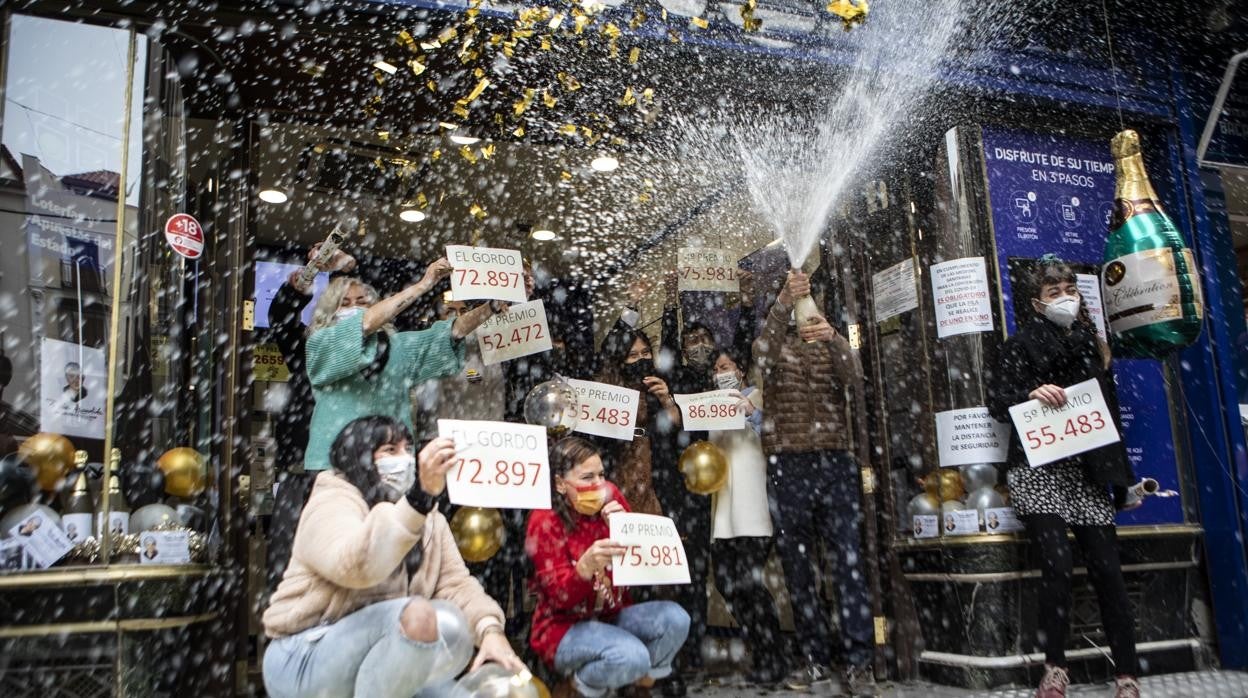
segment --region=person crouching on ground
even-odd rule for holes
[[[454,443],[447,439],[433,439],[414,459],[409,449],[412,435],[404,424],[390,417],[370,416],[351,421],[331,444],[331,469],[319,474],[296,531],[290,563],[262,618],[270,641],[262,663],[266,692],[275,698],[303,696],[357,696],[410,698],[414,695],[438,695],[465,668],[447,656],[469,633],[480,649],[472,668],[493,661],[517,673],[525,668],[503,635],[504,612],[467,570],[445,518],[436,510],[454,457]],[[439,618],[433,601],[448,601],[458,612]]]
[[[534,585],[537,597],[530,640],[534,652],[567,681],[557,685],[554,696],[599,697],[614,689],[626,689],[621,695],[649,695],[649,686],[672,673],[672,662],[689,633],[689,614],[673,601],[660,601],[632,604],[627,590],[614,587],[609,567],[613,557],[622,556],[627,548],[609,539],[609,516],[631,510],[619,490],[604,478],[602,461],[594,445],[580,437],[566,437],[551,449],[550,464],[556,495],[551,509],[534,511],[530,517],[525,547],[534,564]]]

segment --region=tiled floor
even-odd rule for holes
[[[1248,673],[1205,671],[1147,677],[1141,681],[1143,698],[1248,698]],[[1007,688],[988,691],[975,691],[938,686],[922,683],[881,685],[880,695],[885,698],[1032,698],[1035,688]],[[720,685],[707,686],[690,692],[700,698],[744,698],[756,696],[779,698],[802,696],[837,696],[836,685],[822,686],[805,693],[761,689],[742,685],[733,686],[731,680],[723,679]],[[1072,686],[1066,694],[1071,698],[1112,697],[1113,693],[1110,684]]]

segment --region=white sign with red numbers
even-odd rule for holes
[[[164,229],[167,242],[176,253],[188,259],[198,259],[202,254],[205,239],[202,227],[193,216],[183,213],[179,213],[170,217],[166,222]]]
[[[579,410],[578,421],[574,431],[582,433],[629,441],[634,439],[640,395],[639,391],[602,383],[573,379],[566,380],[578,393]]]
[[[619,586],[689,584],[691,580],[687,557],[677,528],[670,518],[645,514],[619,512],[610,515],[608,520],[611,540],[629,548],[622,556],[614,558],[612,563],[613,585]]]
[[[439,419],[438,424],[439,437],[453,439],[456,450],[455,461],[447,475],[447,490],[450,501],[455,505],[512,509],[550,509],[551,495],[546,429],[540,426],[500,422]]]
[[[690,431],[741,430],[745,425],[745,416],[740,404],[742,398],[738,390],[715,390],[693,394],[677,394],[673,396],[682,412],[683,429]]]
[[[477,338],[483,363],[489,365],[550,350],[552,343],[543,301],[539,299],[511,306],[508,310],[492,316],[478,328]]]
[[[452,295],[458,301],[489,299],[513,302],[527,301],[521,253],[516,250],[455,245],[447,245],[446,257],[452,268],[450,278]]]
[[[1066,405],[1055,408],[1034,399],[1011,407],[1009,412],[1031,467],[1037,467],[1120,441],[1120,437],[1099,385],[1095,378],[1066,388]]]
[[[677,269],[678,291],[715,291],[740,292],[740,283],[736,259],[726,251],[710,248],[678,248]]]

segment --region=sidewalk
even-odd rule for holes
[[[1141,680],[1143,698],[1248,698],[1248,673],[1242,672],[1204,671],[1146,677]],[[906,684],[886,684],[881,686],[880,695],[885,698],[1032,698],[1035,688],[1006,688],[989,691],[976,691],[938,686],[919,682]],[[837,683],[817,687],[808,692],[795,692],[784,690],[768,690],[750,686],[733,685],[732,677],[720,677],[718,684],[690,691],[690,695],[705,698],[747,698],[757,696],[777,698],[804,696],[836,696]],[[1113,692],[1109,683],[1104,684],[1071,686],[1067,694],[1071,698],[1110,698]]]

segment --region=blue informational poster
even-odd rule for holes
[[[1052,252],[1074,266],[1099,275],[1113,206],[1114,166],[1107,143],[985,126],[983,135],[990,206],[1006,325],[1011,335],[1016,330],[1016,304],[1009,269]],[[1154,477],[1163,489],[1179,490],[1173,427],[1161,363],[1154,360],[1115,359],[1115,371],[1121,410],[1125,446],[1137,477]],[[1180,499],[1150,497],[1140,509],[1117,516],[1119,525],[1182,523],[1184,518]],[[1164,201],[1164,180],[1153,179]]]

